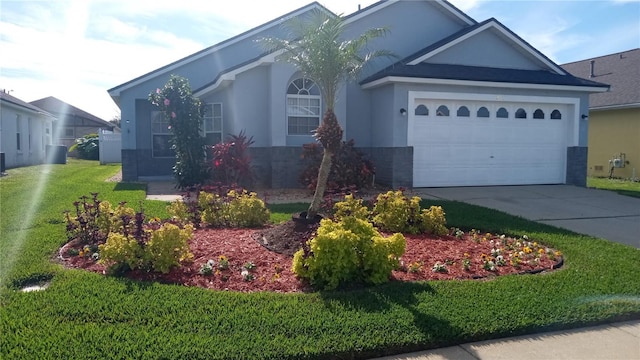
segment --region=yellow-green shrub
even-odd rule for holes
[[[123,221],[123,217],[127,217],[134,220],[136,212],[131,208],[125,206],[124,203],[119,204],[114,210],[109,201],[101,201],[99,205],[99,214],[96,219],[96,221],[101,231],[107,236],[112,232],[124,233],[125,224]]]
[[[437,235],[444,235],[448,233],[448,230],[446,226],[446,222],[445,213],[441,206],[432,206],[428,209],[423,209],[421,214],[422,224],[421,228],[423,232],[425,232]]]
[[[180,265],[180,262],[192,258],[193,256],[190,251],[188,243],[193,233],[193,226],[187,225],[182,229],[173,224],[165,223],[159,229],[152,231],[151,237],[144,250],[144,260],[156,271],[167,273],[172,267]]]
[[[438,235],[447,234],[445,213],[441,207],[437,206],[432,206],[428,209],[420,209],[420,197],[415,196],[409,199],[400,191],[388,191],[387,193],[378,195],[373,211],[374,215],[373,220],[376,225],[382,229],[388,231],[407,233],[414,234],[427,232]]]
[[[265,225],[270,218],[270,214],[263,201],[257,197],[256,192],[248,192],[245,190],[238,192],[234,190],[230,190],[227,195],[229,200],[226,204],[226,211],[224,212],[227,218],[229,226],[236,227],[257,227]]]
[[[202,191],[199,193],[198,200],[198,207],[201,212],[201,221],[205,224],[212,227],[222,227],[226,225],[226,216],[225,212],[226,208],[223,198],[217,194]]]
[[[370,222],[353,216],[345,216],[338,223],[328,219],[322,220],[317,232],[317,236],[309,241],[309,253],[305,254],[303,248],[294,254],[293,265],[293,271],[298,277],[309,280],[312,285],[322,287],[327,290],[335,289],[338,285],[353,281],[377,284],[387,281],[392,271],[398,264],[398,260],[404,253],[406,243],[403,234],[395,234],[388,238],[383,238]]]
[[[107,264],[108,266],[117,265],[126,265],[132,270],[141,266],[142,264],[143,250],[139,243],[133,237],[114,232],[111,232],[108,237],[106,243],[99,245],[100,263]]]
[[[345,196],[345,200],[338,202],[334,205],[334,217],[337,222],[346,217],[350,216],[358,218],[364,220],[368,220],[370,213],[369,209],[363,205],[363,199],[356,199],[350,194]]]
[[[190,222],[190,218],[189,211],[188,207],[182,199],[178,199],[173,201],[166,207],[167,211],[171,217],[172,220],[177,222],[181,224],[186,224]]]

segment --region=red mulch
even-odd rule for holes
[[[195,231],[190,243],[193,260],[165,274],[136,270],[124,274],[128,278],[212,289],[250,292],[254,291],[297,292],[313,290],[307,284],[297,279],[291,270],[292,264],[292,254],[315,232],[315,227],[297,224],[289,222],[260,229],[200,229]],[[495,271],[484,270],[481,258],[483,254],[490,255],[492,247],[489,239],[476,242],[466,233],[462,240],[452,236],[435,237],[428,235],[406,235],[406,250],[402,260],[405,269],[393,271],[391,281],[445,280],[487,278],[508,274],[550,271],[561,265],[562,259],[552,260],[543,255],[537,263],[525,264],[515,267],[508,264],[508,255],[506,266],[496,266]],[[79,268],[100,273],[106,273],[106,267],[91,259],[91,256],[69,256],[67,252],[70,248],[82,248],[73,241],[60,248],[59,257],[65,266],[72,268]],[[217,266],[220,256],[227,256],[230,267],[210,275],[202,275],[199,268],[212,258]],[[251,272],[254,277],[253,281],[246,281],[241,274],[243,265],[248,262],[254,263],[255,267]],[[431,269],[436,262],[446,263],[447,272],[435,272]],[[471,264],[468,270],[463,269],[462,260],[466,252],[469,256]],[[416,272],[406,271],[408,266],[415,263],[422,264]],[[497,235],[491,238],[499,241]]]

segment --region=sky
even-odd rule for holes
[[[230,1],[186,0],[173,1],[159,0],[0,0],[0,87],[19,99],[30,102],[50,95],[108,121],[120,115],[119,109],[108,94],[107,90],[306,5],[312,0],[234,0]],[[448,0],[478,22],[495,18],[558,64],[562,64],[629,50],[640,47],[640,0],[508,0]],[[321,4],[337,14],[348,14],[377,2],[373,0],[318,0]]]

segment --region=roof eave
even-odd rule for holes
[[[159,74],[166,73],[176,69],[192,61],[199,59],[236,43],[244,40],[268,28],[279,25],[293,18],[313,9],[317,9],[332,15],[337,16],[316,1],[314,2],[286,14],[279,18],[275,19],[214,45],[187,56],[174,62],[140,76],[122,84],[107,90],[111,97],[117,102],[119,102],[114,99],[120,96],[121,92],[146,81]]]
[[[599,111],[614,110],[631,109],[636,108],[640,108],[640,102],[636,103],[621,104],[611,105],[606,105],[600,106],[590,107],[589,111]]]
[[[362,84],[361,88],[366,90],[375,88],[392,83],[430,84],[467,86],[488,87],[495,87],[519,89],[559,90],[570,91],[575,91],[593,93],[606,92],[610,88],[606,86],[601,87],[597,86],[587,86],[552,84],[518,83],[508,82],[485,81],[469,80],[446,79],[430,78],[404,77],[402,76],[388,76]]]

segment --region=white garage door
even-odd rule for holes
[[[566,153],[568,134],[568,105],[552,104],[473,101],[456,101],[415,99],[412,111],[409,132],[410,143],[414,146],[414,167],[413,180],[416,187],[546,184],[565,183]]]

